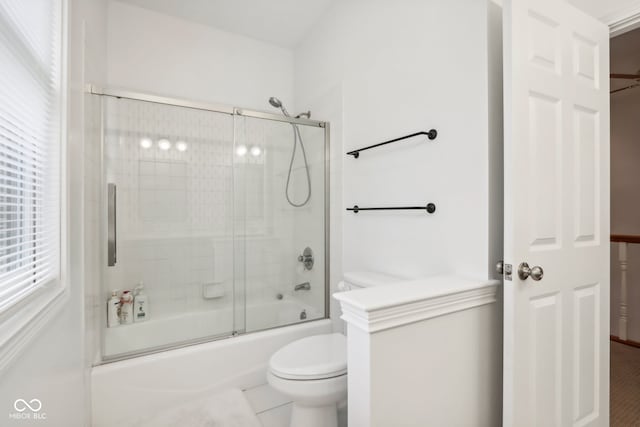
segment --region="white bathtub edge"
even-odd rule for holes
[[[269,357],[282,346],[302,337],[331,332],[331,322],[328,318],[315,321],[258,332],[138,357],[94,367],[91,374],[93,424],[97,427],[119,425],[135,414],[155,412],[170,405],[175,405],[225,388],[236,387],[244,389],[266,383],[266,369]]]

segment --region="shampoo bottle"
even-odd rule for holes
[[[147,320],[149,316],[149,311],[148,296],[144,292],[144,283],[140,283],[135,289],[136,293],[134,300],[134,322],[141,322]]]
[[[122,293],[121,300],[121,311],[120,320],[121,324],[129,324],[133,323],[133,297],[131,291],[127,290]]]
[[[107,327],[111,328],[116,327],[120,325],[120,299],[117,294],[118,294],[118,290],[113,290],[111,294],[111,298],[107,302]]]

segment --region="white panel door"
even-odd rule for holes
[[[505,213],[504,426],[607,426],[609,421],[608,387],[609,369],[609,71],[608,28],[561,0],[515,0],[505,2],[504,9]],[[527,262],[532,271],[528,278],[519,277],[519,265]]]

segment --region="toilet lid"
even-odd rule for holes
[[[336,377],[347,373],[347,358],[346,339],[344,335],[338,333],[334,333],[303,338],[284,346],[273,355],[270,360],[270,371],[275,375],[284,379],[309,380]]]

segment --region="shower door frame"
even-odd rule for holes
[[[241,335],[301,324],[330,318],[330,155],[330,123],[326,121],[319,121],[310,119],[293,117],[256,110],[225,105],[195,101],[115,88],[109,88],[91,84],[87,84],[84,89],[87,94],[154,103],[206,111],[225,114],[235,117],[240,116],[283,122],[292,124],[323,128],[324,134],[324,243],[324,316],[320,319],[315,319],[243,333]],[[101,347],[99,364],[103,364],[182,347],[238,336],[238,332],[234,330],[231,335],[207,337],[186,342],[181,342],[105,358]],[[100,122],[101,181],[104,176],[104,155],[103,151],[104,139],[104,102],[100,101]],[[106,195],[104,188],[102,189],[101,201]],[[101,257],[103,262],[105,257],[101,246]],[[100,287],[103,292],[102,284],[100,280]],[[106,239],[100,244],[107,243]],[[100,331],[103,325],[99,325]],[[104,187],[103,182],[100,187]]]

